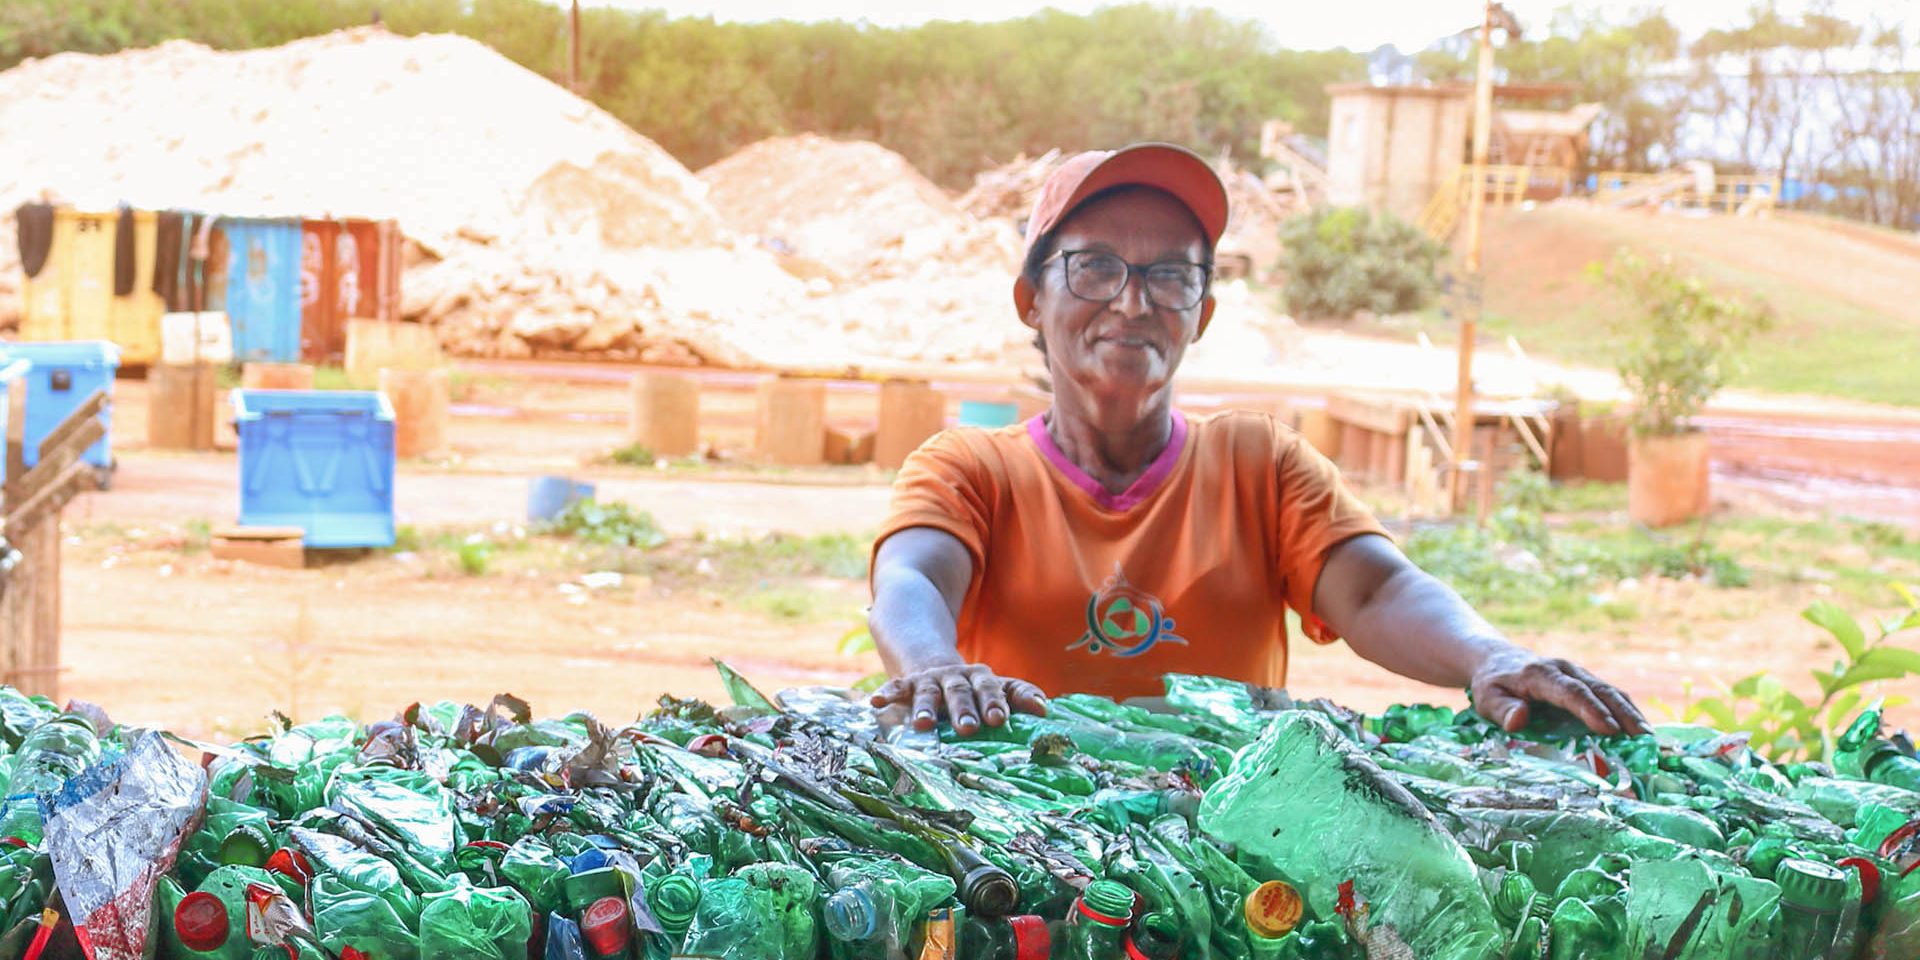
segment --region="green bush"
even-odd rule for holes
[[[1385,315],[1422,309],[1437,291],[1436,266],[1446,249],[1406,222],[1386,213],[1376,217],[1363,208],[1327,208],[1286,221],[1281,228],[1286,273],[1285,300],[1287,309],[1299,319],[1346,319],[1362,309]]]

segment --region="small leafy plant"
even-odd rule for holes
[[[548,532],[574,537],[590,543],[651,549],[665,544],[668,540],[650,513],[634,509],[626,503],[616,501],[603,503],[593,499],[584,499],[572,503],[547,526]]]
[[[1691,419],[1734,375],[1738,353],[1751,338],[1772,328],[1774,316],[1768,307],[1717,294],[1696,276],[1685,274],[1669,258],[1647,259],[1623,248],[1609,265],[1589,265],[1589,277],[1623,294],[1631,307],[1614,315],[1610,327],[1618,344],[1617,369],[1625,387],[1635,400],[1630,422],[1634,431],[1641,436],[1674,436],[1688,431]]]
[[[1781,681],[1764,673],[1752,674],[1730,685],[1720,684],[1722,695],[1684,701],[1679,709],[1655,703],[1685,723],[1705,721],[1725,731],[1748,733],[1750,746],[1778,762],[1826,759],[1875,683],[1920,675],[1920,652],[1892,641],[1896,636],[1920,629],[1920,600],[1906,585],[1894,584],[1894,589],[1909,608],[1904,614],[1878,622],[1878,636],[1870,639],[1858,621],[1837,605],[1822,599],[1805,608],[1801,616],[1830,635],[1844,654],[1829,670],[1812,670],[1821,697],[1811,702],[1787,689]],[[1888,707],[1906,702],[1905,697],[1885,697]]]

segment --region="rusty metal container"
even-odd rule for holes
[[[301,285],[301,359],[312,364],[340,364],[345,356],[347,320],[354,318],[394,320],[399,309],[400,233],[394,220],[341,219],[329,220],[309,219],[302,222]]]

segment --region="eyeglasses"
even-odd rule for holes
[[[1145,265],[1130,263],[1113,254],[1102,251],[1073,250],[1057,252],[1045,262],[1058,258],[1064,261],[1067,286],[1070,293],[1081,299],[1098,302],[1108,302],[1119,296],[1134,273],[1142,275],[1148,300],[1156,307],[1173,310],[1187,310],[1197,305],[1206,294],[1211,270],[1210,265],[1178,260],[1165,260]]]

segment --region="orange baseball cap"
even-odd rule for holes
[[[1210,165],[1193,151],[1168,143],[1144,142],[1109,151],[1086,151],[1069,158],[1049,176],[1043,186],[1027,223],[1024,253],[1030,253],[1035,242],[1060,225],[1074,209],[1094,195],[1109,188],[1124,185],[1142,185],[1163,190],[1187,206],[1203,227],[1209,247],[1217,244],[1227,224],[1229,205],[1226,189]]]

